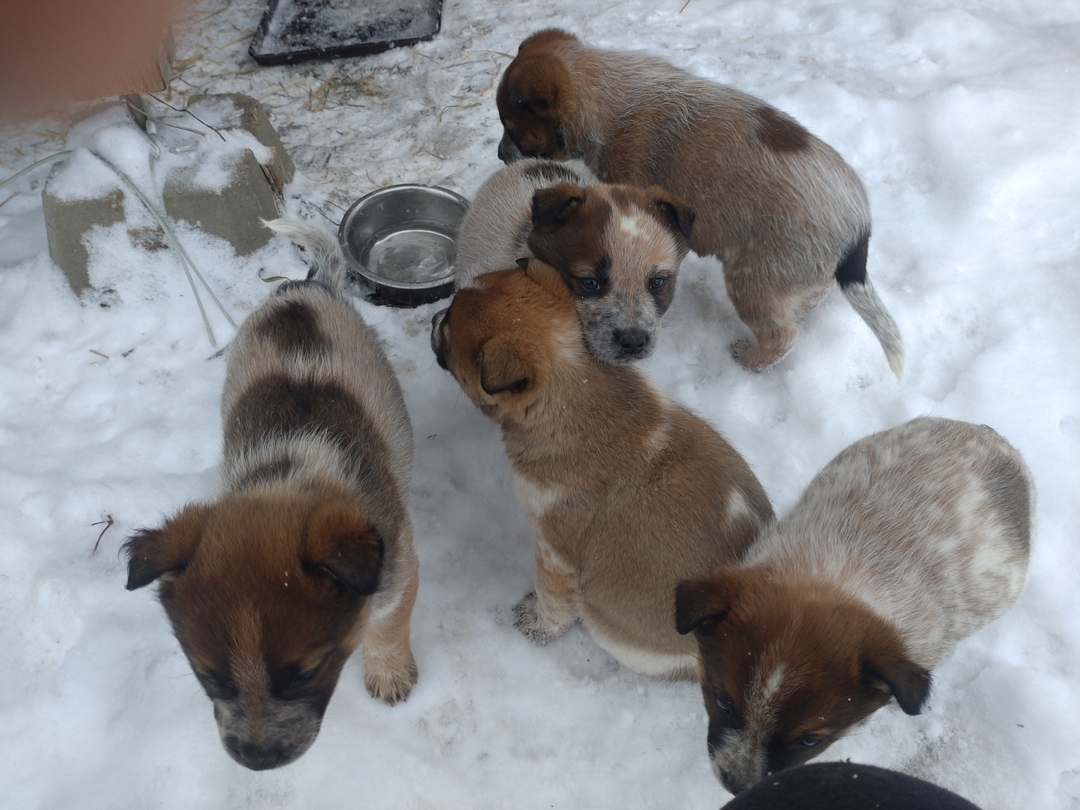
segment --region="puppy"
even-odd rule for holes
[[[589,349],[597,359],[611,364],[647,358],[654,348],[661,320],[673,300],[678,267],[688,251],[694,213],[681,199],[657,187],[645,188],[594,184],[592,175],[580,161],[561,162],[527,159],[495,172],[480,188],[460,229],[456,288],[468,286],[481,274],[512,267],[518,258],[536,257],[558,269],[574,300]]]
[[[406,699],[418,676],[409,641],[409,622],[419,579],[406,500],[412,464],[412,434],[401,390],[377,337],[340,293],[346,269],[337,242],[313,226],[277,221],[267,225],[305,245],[315,260],[307,281],[287,282],[244,322],[230,349],[222,403],[224,430],[224,493],[214,503],[190,504],[159,528],[141,530],[126,541],[129,591],[160,580],[159,596],[182,648],[213,706],[222,742],[233,759],[255,771],[293,762],[312,745],[345,660],[361,645],[368,693],[390,704]]]
[[[469,398],[501,428],[512,467],[515,495],[536,530],[536,590],[515,606],[516,626],[528,637],[541,645],[561,634],[579,618],[597,642],[623,664],[651,676],[691,678],[697,672],[696,644],[675,631],[674,588],[679,581],[736,560],[773,514],[768,499],[746,461],[706,423],[659,394],[635,368],[599,362],[586,350],[574,306],[556,270],[534,259],[523,262],[527,268],[483,275],[456,295],[450,308],[434,317],[432,343],[440,364],[451,372]]]
[[[906,714],[918,714],[928,698],[932,670],[960,640],[1003,613],[1017,599],[1025,579],[1033,528],[1034,492],[1031,477],[1020,454],[992,429],[944,419],[922,418],[866,438],[845,449],[816,476],[790,514],[764,532],[740,564],[725,566],[705,577],[677,586],[677,630],[695,635],[700,647],[702,688],[709,717],[708,748],[714,771],[728,790],[737,793],[767,774],[816,756],[850,728],[894,697]]]
[[[592,49],[564,30],[544,30],[526,39],[501,79],[496,98],[505,133],[499,147],[499,157],[509,162],[523,155],[557,159],[580,158],[605,182],[660,186],[686,200],[698,216],[689,245],[699,255],[713,254],[723,262],[725,286],[737,313],[753,334],[756,342],[741,340],[732,345],[733,357],[746,368],[761,372],[785,356],[795,341],[801,316],[824,297],[835,280],[881,343],[891,368],[899,378],[904,366],[904,347],[897,327],[865,274],[871,221],[867,196],[859,178],[837,153],[788,116],[760,100],[723,85],[701,79],[645,53]]]

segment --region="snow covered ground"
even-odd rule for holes
[[[378,186],[405,181],[441,185],[469,196],[497,164],[496,83],[522,37],[541,27],[562,26],[599,46],[649,49],[698,74],[736,85],[790,112],[841,152],[865,180],[875,213],[869,273],[905,335],[909,366],[898,385],[871,333],[837,292],[809,316],[796,349],[770,373],[755,377],[734,365],[726,346],[745,333],[723,291],[719,264],[689,256],[658,350],[644,368],[669,394],[707,418],[748,458],[782,514],[816,471],[848,443],[923,413],[993,425],[1025,454],[1039,486],[1038,535],[1026,591],[1008,615],[968,639],[937,671],[929,710],[916,719],[886,707],[825,755],[899,769],[955,790],[987,809],[1080,809],[1080,227],[1080,5],[1055,1],[733,0],[446,0],[442,32],[434,41],[372,57],[315,65],[256,69],[245,50],[262,10],[260,0],[200,0],[177,31],[180,76],[167,99],[178,107],[194,92],[245,92],[263,101],[301,172],[287,190],[287,215],[336,222],[349,202]],[[417,450],[412,499],[422,581],[411,633],[421,678],[408,703],[391,709],[366,696],[358,657],[346,667],[314,748],[285,769],[255,774],[233,763],[219,743],[209,703],[189,669],[150,588],[129,594],[118,546],[133,531],[217,490],[220,437],[218,399],[224,374],[175,255],[133,246],[121,224],[91,238],[93,292],[77,298],[48,256],[40,194],[45,168],[0,190],[0,746],[0,806],[7,808],[588,808],[716,808],[728,800],[705,756],[706,718],[697,686],[653,681],[619,667],[577,627],[545,648],[534,647],[511,626],[511,608],[532,584],[532,530],[512,497],[500,435],[435,364],[427,341],[434,304],[410,311],[358,306],[384,338],[411,408]],[[237,320],[271,291],[258,274],[301,276],[302,257],[280,239],[241,259],[223,242],[180,227],[179,237]],[[0,179],[66,146],[95,142],[108,117],[71,129],[59,118],[0,128]],[[118,135],[98,144],[135,177],[147,177],[146,150]],[[231,327],[210,311],[220,341]]]

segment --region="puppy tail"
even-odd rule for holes
[[[896,323],[878,296],[866,273],[869,231],[860,236],[855,244],[837,266],[835,277],[848,301],[876,336],[883,349],[890,367],[899,380],[902,375],[905,364],[905,351],[902,337]]]
[[[262,221],[265,226],[275,232],[283,235],[306,250],[310,258],[310,268],[306,281],[314,281],[322,284],[335,294],[341,294],[346,280],[347,264],[339,242],[323,229],[308,223],[279,219]]]

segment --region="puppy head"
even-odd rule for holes
[[[527,241],[532,254],[556,268],[573,296],[589,350],[599,361],[621,363],[646,358],[654,349],[662,317],[673,299],[678,268],[687,251],[695,213],[677,196],[655,186],[643,189],[629,186],[596,184],[584,187],[563,182],[535,192],[532,210],[533,229]]]
[[[582,350],[576,314],[556,270],[534,260],[521,260],[522,269],[501,271],[480,276],[473,285],[457,292],[449,308],[433,317],[432,347],[440,366],[451,372],[467,396],[491,419],[501,424],[522,421],[542,393],[556,364],[562,360],[576,361]]]
[[[736,794],[770,773],[804,762],[819,754],[854,725],[894,697],[906,713],[918,714],[928,696],[931,675],[908,659],[896,629],[833,588],[783,580],[769,571],[727,566],[702,579],[679,584],[676,593],[677,630],[682,634],[693,632],[699,642],[701,685],[709,718],[708,749],[713,771],[728,790]]]
[[[523,157],[541,157],[559,160],[569,157],[561,132],[562,123],[573,113],[576,104],[572,76],[567,66],[554,51],[560,43],[577,41],[576,37],[564,31],[552,29],[534,34],[521,43],[518,54],[505,71],[497,91],[496,100],[504,132],[498,151],[499,158],[508,164]]]
[[[256,771],[280,766],[298,759],[314,741],[344,662],[359,644],[358,621],[367,596],[377,589],[382,559],[382,543],[353,503],[300,497],[275,499],[233,495],[214,505],[190,505],[159,528],[139,531],[124,544],[129,560],[128,590],[160,580],[159,596],[183,650],[213,705],[221,739],[228,753],[241,764]]]

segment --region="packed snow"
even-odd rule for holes
[[[987,810],[1080,809],[1080,303],[1080,5],[1055,1],[732,0],[518,0],[446,0],[441,33],[431,42],[362,59],[257,69],[246,49],[263,10],[259,0],[199,0],[176,26],[178,77],[161,99],[179,109],[195,93],[243,92],[262,101],[299,168],[285,195],[285,215],[334,226],[349,203],[377,187],[402,182],[440,185],[469,197],[497,166],[496,83],[522,38],[541,27],[562,26],[596,46],[651,50],[688,70],[760,96],[794,116],[843,154],[865,181],[875,214],[868,272],[906,338],[908,368],[898,384],[877,342],[837,290],[810,314],[792,354],[767,373],[754,376],[733,363],[727,346],[747,333],[724,294],[720,265],[713,258],[687,257],[657,353],[641,366],[664,391],[711,422],[749,460],[780,514],[790,508],[812,476],[842,448],[868,434],[925,413],[992,425],[1023,452],[1038,484],[1038,531],[1026,589],[1011,611],[967,640],[937,669],[929,708],[917,718],[887,706],[822,756],[894,768],[950,788]],[[233,329],[201,292],[217,345],[212,346],[178,256],[127,236],[150,219],[125,190],[128,220],[88,236],[92,289],[77,297],[48,253],[40,192],[50,168],[43,166],[0,189],[0,603],[0,806],[7,808],[717,808],[730,799],[710,770],[705,749],[706,717],[697,685],[652,680],[621,667],[577,626],[547,647],[536,647],[513,628],[511,608],[533,585],[533,531],[513,497],[501,437],[436,364],[428,343],[433,304],[410,310],[356,305],[383,338],[410,407],[417,450],[411,504],[422,576],[411,633],[421,679],[407,702],[391,709],[365,694],[358,655],[346,666],[314,747],[294,764],[274,771],[248,772],[223,751],[207,698],[189,668],[151,588],[128,593],[120,544],[137,528],[155,524],[191,500],[212,498],[219,486],[221,353]],[[158,186],[146,142],[113,110],[71,124],[70,114],[0,128],[0,181],[47,155],[72,148],[65,193],[121,187],[80,148],[97,147],[147,192]],[[263,277],[304,275],[303,255],[279,237],[245,258],[223,241],[178,224],[177,237],[237,322],[274,289]]]

